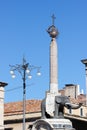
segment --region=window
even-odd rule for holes
[[[70,107],[69,112],[69,114],[72,114],[72,109]]]
[[[13,130],[13,128],[5,128],[5,130]]]
[[[80,108],[80,116],[83,116],[83,108]]]

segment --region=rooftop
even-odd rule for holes
[[[17,102],[13,102],[7,103],[4,104],[4,115],[9,115],[22,114],[23,112],[23,102],[21,101]],[[26,100],[26,113],[30,113],[39,112],[41,111],[41,107],[40,109],[41,105],[41,100]]]
[[[22,114],[23,112],[23,102],[21,101],[17,102],[13,102],[7,103],[4,104],[4,115],[9,115]],[[32,113],[37,112],[41,112],[41,101],[43,100],[39,100],[33,99],[31,100],[26,100],[26,113]],[[85,95],[82,94],[77,97],[79,98],[74,99],[76,98],[70,98],[70,101],[74,104],[83,103],[84,106],[85,102]]]

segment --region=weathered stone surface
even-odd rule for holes
[[[59,95],[57,94],[59,93],[53,93],[47,92],[46,95],[46,112],[53,117],[54,116],[55,106],[55,96]]]
[[[72,128],[72,124],[70,120],[66,119],[42,119],[44,120],[41,119],[39,120],[37,120],[33,125],[32,130],[75,130]]]
[[[58,91],[58,66],[57,57],[58,59],[57,52],[57,45],[56,40],[54,37],[51,41],[50,46],[50,92],[53,93],[57,93]]]

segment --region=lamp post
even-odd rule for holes
[[[85,68],[86,76],[86,107],[87,105],[87,59],[84,59],[80,61],[84,64],[85,64]]]
[[[23,130],[27,129],[26,128],[25,118],[26,110],[26,82],[27,76],[30,80],[32,77],[31,72],[33,69],[37,69],[37,75],[40,76],[41,75],[40,71],[40,67],[35,66],[31,65],[28,63],[26,63],[26,61],[23,57],[23,64],[10,65],[11,69],[10,67],[10,73],[12,76],[12,78],[16,78],[14,77],[16,76],[14,72],[17,71],[21,74],[23,82]]]

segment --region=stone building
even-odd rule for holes
[[[22,102],[18,102],[6,103],[4,105],[4,126],[5,130],[22,130],[23,122],[22,124],[23,120],[23,102],[21,101]],[[26,130],[31,130],[31,129],[33,122],[40,118],[41,118],[41,100],[27,100],[26,103]],[[84,124],[87,123],[87,107],[83,104],[81,108],[74,110],[69,110],[65,109],[65,116],[64,114],[65,118],[71,119],[70,120],[75,123],[72,124],[76,127],[74,128],[79,128],[79,129],[76,130],[81,130],[79,127],[82,127],[78,125],[80,125],[78,122],[83,122],[82,125],[84,125],[85,130],[87,129],[87,125]],[[80,95],[78,99],[71,98],[71,100],[70,98],[71,102],[77,104],[82,101],[83,102],[85,101],[81,99],[82,95]],[[77,124],[76,122],[77,121]],[[75,126],[76,125],[78,126]]]
[[[22,130],[23,124],[23,103],[22,101],[20,102],[13,102],[4,104],[4,124],[5,130]],[[41,104],[41,100],[27,100],[26,103],[26,130],[32,129],[31,128],[33,122],[41,117],[41,110],[40,108]]]
[[[4,130],[4,121],[3,123],[4,119],[4,88],[7,84],[8,83],[0,82],[0,130]]]
[[[79,94],[80,96],[80,86],[79,85],[71,84],[66,84],[64,88],[61,90],[58,91],[63,95],[69,96],[69,97],[73,98],[77,98],[78,96]]]

